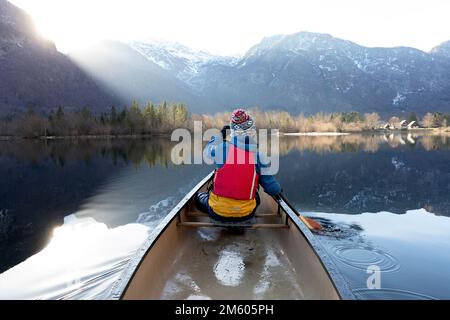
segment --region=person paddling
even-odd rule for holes
[[[204,149],[204,157],[215,162],[216,168],[212,189],[208,192],[198,192],[195,197],[195,204],[198,210],[207,213],[215,220],[226,222],[241,222],[252,218],[260,202],[258,192],[259,186],[262,186],[265,192],[273,196],[279,195],[281,191],[280,185],[272,175],[261,174],[263,168],[269,166],[266,155],[259,153],[256,141],[256,128],[253,117],[246,111],[242,109],[237,109],[231,114],[230,126],[224,126],[221,132],[223,137],[213,137]],[[227,132],[231,129],[231,141],[226,140]]]

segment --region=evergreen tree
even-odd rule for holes
[[[125,106],[123,110],[120,113],[118,119],[119,124],[122,126],[124,126],[128,111],[128,108]]]
[[[162,122],[166,122],[168,119],[168,108],[167,103],[168,102],[164,101],[161,107],[160,112],[160,119]]]
[[[144,118],[138,102],[134,100],[131,105],[130,109],[127,113],[126,118],[126,124],[129,129],[130,129],[130,133],[133,134],[142,133],[144,128]]]
[[[48,121],[51,123],[54,121],[55,117],[55,113],[52,109],[51,112],[50,112],[48,117]]]
[[[177,125],[181,125],[187,121],[188,115],[187,107],[183,104],[177,104],[175,108],[175,122]]]
[[[65,114],[64,113],[63,108],[60,106],[59,106],[56,113],[56,118],[57,120],[61,120],[63,119]]]
[[[67,123],[65,114],[62,107],[60,105],[57,110],[55,115],[54,120],[51,124],[51,129],[54,135],[55,134],[63,135],[69,132],[69,129]]]
[[[351,112],[349,113],[341,113],[341,118],[344,123],[351,123],[360,122],[361,120],[361,116],[359,112]]]
[[[92,113],[89,106],[86,106],[81,109],[80,113],[82,117],[82,118],[86,120],[91,118],[92,117]]]
[[[140,106],[138,101],[137,100],[133,100],[132,103],[131,108],[130,106],[130,111],[137,112],[135,111],[140,110]]]
[[[168,114],[168,108],[167,103],[165,100],[163,103],[158,105],[155,112],[155,121],[157,125],[158,128],[160,129],[166,126],[170,118]]]
[[[103,125],[105,125],[106,121],[106,118],[103,112],[100,117],[100,123]]]
[[[155,112],[156,112],[155,108],[152,102],[147,102],[147,103],[144,109],[143,114],[145,122],[145,126],[147,130],[147,131],[151,131],[154,129],[154,125],[156,124],[155,118],[156,116]]]
[[[442,113],[438,112],[437,112],[433,114],[433,126],[436,127],[441,127],[443,124],[444,117]]]
[[[116,125],[118,121],[118,117],[117,112],[115,106],[112,106],[110,111],[110,115],[109,117],[111,124]]]
[[[412,123],[410,122],[414,121],[418,122],[418,119],[416,114],[414,113],[410,113],[407,119],[408,123]]]

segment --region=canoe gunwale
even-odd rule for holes
[[[134,276],[137,272],[141,264],[154,245],[167,228],[178,215],[181,210],[185,207],[198,190],[200,190],[212,177],[215,171],[213,171],[204,178],[188,193],[185,196],[170,212],[158,225],[150,234],[146,241],[141,246],[127,264],[119,279],[112,285],[112,287],[106,295],[105,299],[118,300],[122,299],[126,292],[126,291]]]
[[[352,292],[348,284],[327,252],[320,242],[315,237],[308,227],[300,220],[298,211],[290,204],[284,196],[281,196],[281,200],[277,201],[291,221],[303,235],[310,246],[318,258],[324,269],[328,275],[336,291],[342,300],[355,300],[356,298]]]
[[[113,284],[110,290],[105,294],[104,299],[119,300],[123,298],[130,284],[146,256],[170,224],[178,217],[180,212],[188,203],[197,192],[213,177],[214,171],[212,171],[195,186],[170,212],[156,227],[150,234],[145,242],[139,248],[130,260],[118,279]],[[299,219],[297,211],[289,203],[283,196],[278,202],[278,204],[286,214],[286,218],[301,232],[308,244],[314,252],[328,275],[337,293],[341,299],[348,300],[352,300],[356,299],[349,286],[324,248],[304,223]]]

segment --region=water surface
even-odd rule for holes
[[[43,141],[25,140],[0,142],[0,298],[54,299],[93,298],[102,299],[129,259],[156,225],[170,210],[212,168],[205,165],[172,165],[170,159],[171,143],[165,138],[144,140],[71,140]],[[450,138],[441,136],[386,135],[352,135],[335,137],[281,137],[281,166],[277,177],[290,201],[306,215],[317,217],[326,228],[318,237],[358,296],[369,299],[390,298],[419,299],[450,298],[450,238]],[[367,290],[367,267],[378,265],[381,270],[381,290]],[[210,277],[219,283],[225,279],[220,272]],[[265,285],[276,286],[277,279],[267,279]],[[227,258],[226,247],[217,256]]]

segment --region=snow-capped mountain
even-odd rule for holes
[[[450,53],[448,42],[438,46],[429,53],[412,48],[403,47],[389,48],[368,48],[349,41],[336,38],[331,35],[307,32],[300,32],[295,34],[267,37],[251,48],[241,57],[220,57],[205,52],[193,50],[183,45],[161,41],[134,42],[129,44],[131,48],[182,82],[206,102],[209,110],[219,110],[237,105],[258,106],[262,108],[281,108],[295,113],[300,112],[309,113],[321,111],[355,111],[366,112],[375,111],[385,114],[414,111],[420,113],[427,111],[450,111]]]
[[[446,48],[445,44],[438,47],[441,54],[428,53],[412,48],[403,47],[389,48],[369,48],[325,34],[302,32],[290,35],[281,35],[265,38],[258,44],[251,48],[237,64],[229,68],[218,68],[213,66],[205,72],[205,87],[203,91],[216,97],[223,97],[228,104],[258,105],[264,108],[283,108],[290,111],[307,113],[321,111],[357,111],[364,112],[375,111],[385,114],[412,111],[422,113],[429,110],[440,111],[450,111],[450,59],[442,54]]]
[[[171,72],[179,79],[189,84],[192,80],[198,76],[204,66],[210,64],[217,64],[232,65],[236,58],[232,57],[226,57],[214,55],[207,52],[191,49],[181,44],[177,43],[150,39],[152,40],[130,42],[129,46],[150,61],[158,65],[162,68]]]
[[[434,54],[450,58],[450,41],[447,41],[433,48],[431,51]]]

